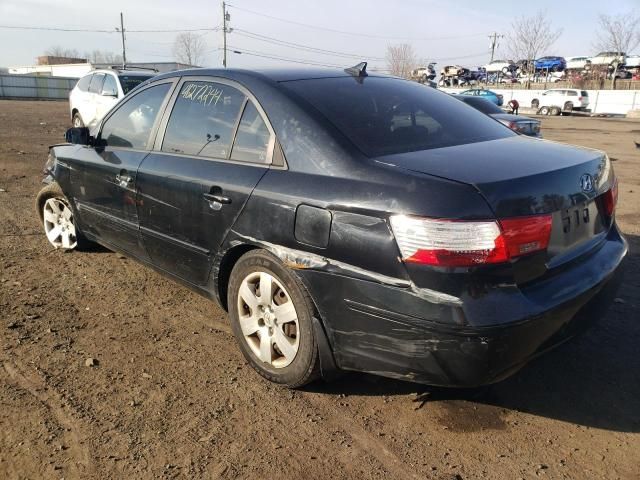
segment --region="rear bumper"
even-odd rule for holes
[[[583,262],[529,289],[496,289],[480,298],[464,298],[461,305],[452,304],[448,299],[426,298],[419,292],[321,272],[306,271],[302,272],[323,318],[338,367],[433,385],[452,387],[472,387],[497,382],[514,373],[534,357],[574,336],[602,317],[614,297],[621,279],[620,264],[627,251],[625,240],[616,232],[599,250]],[[458,326],[452,320],[458,319]]]

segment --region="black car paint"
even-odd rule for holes
[[[226,306],[226,282],[232,262],[250,248],[265,248],[295,271],[313,297],[337,367],[446,386],[472,386],[500,380],[542,351],[572,335],[584,312],[595,313],[613,293],[627,245],[611,219],[598,235],[575,251],[558,246],[558,251],[524,257],[507,264],[472,268],[440,268],[403,264],[388,222],[390,214],[401,213],[437,218],[480,219],[558,211],[581,205],[610,188],[614,173],[602,153],[520,137],[367,159],[327,120],[302,99],[286,93],[277,81],[345,75],[340,72],[277,71],[262,74],[238,70],[195,70],[162,75],[136,88],[165,79],[196,76],[221,77],[245,87],[264,110],[286,159],[284,167],[246,165],[185,156],[176,165],[166,153],[111,152],[110,156],[98,148],[68,144],[54,147],[52,176],[71,200],[81,230],[89,238],[130,255]],[[231,198],[232,209],[211,210],[203,194],[214,187]],[[597,180],[596,190],[586,197],[579,192],[578,179],[586,167]],[[123,168],[136,177],[136,188],[122,187],[114,180]],[[115,214],[96,220],[85,214],[96,204]],[[103,234],[107,220],[116,231]],[[536,162],[520,160],[532,151]],[[178,184],[187,195],[175,193]]]

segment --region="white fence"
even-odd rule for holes
[[[22,75],[6,75],[0,74],[0,98],[33,99],[48,99],[52,100],[61,99],[68,99],[69,93],[73,88],[78,79],[77,78],[55,77],[46,77]]]
[[[589,104],[588,108],[592,113],[607,114],[622,114],[626,115],[630,110],[640,109],[640,90],[587,90],[589,97]],[[504,95],[504,105],[514,98],[518,101],[521,107],[529,107],[533,98],[539,98],[544,90],[497,89],[488,88],[496,93]],[[459,93],[469,89],[447,88],[440,89],[449,93]]]

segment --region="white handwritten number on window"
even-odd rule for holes
[[[222,98],[223,90],[215,87],[209,84],[197,84],[193,83],[186,86],[182,91],[180,95],[182,98],[190,100],[194,102],[200,103],[206,106],[217,105],[218,101]]]

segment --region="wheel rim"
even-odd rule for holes
[[[296,357],[299,347],[299,325],[297,312],[290,296],[280,281],[275,277],[265,272],[252,272],[242,281],[237,298],[238,316],[242,333],[253,354],[262,362],[276,368],[283,368],[289,365]]]
[[[76,247],[77,243],[76,231],[73,219],[73,215],[69,206],[62,200],[58,198],[50,198],[46,200],[43,209],[43,216],[45,233],[49,241],[55,248],[72,249]]]

